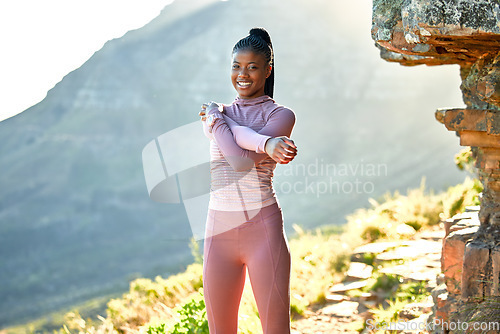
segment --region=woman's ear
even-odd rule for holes
[[[272,66],[271,64],[268,68],[267,74],[266,75],[266,79],[269,77],[272,71]]]

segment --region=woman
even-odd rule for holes
[[[204,253],[204,293],[208,319],[211,334],[237,334],[238,310],[247,268],[258,308],[264,334],[290,334],[290,300],[289,295],[290,255],[284,231],[281,211],[272,186],[273,171],[277,163],[286,164],[293,160],[297,153],[296,145],[289,137],[295,122],[295,114],[289,109],[279,105],[273,100],[274,72],[273,50],[269,34],[263,28],[253,28],[247,37],[240,40],[233,48],[231,79],[238,96],[232,104],[224,106],[213,102],[203,105],[201,113],[205,133],[211,140],[211,187]]]

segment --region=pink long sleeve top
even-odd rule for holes
[[[239,211],[259,209],[277,202],[272,183],[273,173],[277,163],[265,153],[265,145],[268,139],[272,137],[285,136],[290,137],[295,121],[295,115],[293,111],[276,103],[273,99],[266,95],[252,99],[236,99],[231,105],[224,105],[224,112],[214,109],[207,111],[207,116],[212,115],[215,119],[210,133],[209,126],[203,121],[205,135],[210,139],[211,171],[211,188],[209,205],[210,209],[222,211]]]

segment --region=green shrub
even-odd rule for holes
[[[377,253],[363,253],[362,257],[359,261],[368,265],[374,266],[376,258]]]
[[[171,329],[167,331],[167,325],[164,323],[156,326],[150,325],[147,331],[147,334],[209,334],[208,322],[206,318],[206,312],[204,300],[201,292],[199,295],[194,297],[180,307],[177,313],[179,317],[178,321],[173,325]]]
[[[177,312],[180,314],[180,320],[174,326],[170,334],[179,334],[183,333],[192,334],[209,334],[209,330],[208,323],[206,316],[206,312],[204,300],[201,294],[198,298],[194,298],[187,303],[183,305],[181,309]]]
[[[421,229],[423,224],[421,222],[414,220],[412,221],[406,221],[405,224],[410,226],[414,228],[416,232],[417,231]]]
[[[292,302],[290,312],[291,310],[291,315],[292,319],[293,319],[298,316],[303,316],[303,315],[305,311],[304,307],[300,305],[298,305]]]
[[[150,326],[147,331],[147,334],[165,334],[165,324],[161,324],[158,326]]]
[[[369,286],[367,290],[370,291],[376,291],[381,290],[385,292],[389,292],[394,291],[399,287],[400,283],[402,283],[402,279],[400,276],[391,274],[381,274],[377,276],[375,281],[373,285]]]
[[[336,273],[341,273],[347,270],[349,266],[350,262],[351,254],[349,253],[341,253],[337,255],[339,256],[334,257],[331,261],[330,269],[334,271]]]
[[[427,290],[424,282],[400,283],[402,282],[401,278],[395,275],[380,275],[371,288],[371,290],[382,290],[389,293],[391,297],[386,302],[382,303],[376,308],[371,310],[374,318],[373,321],[381,326],[388,323],[398,321],[400,311],[410,302],[419,302],[427,298],[430,294]],[[387,331],[392,333],[394,331]]]
[[[419,302],[426,298],[430,295],[429,291],[427,289],[425,282],[421,281],[419,282],[412,282],[401,284],[398,289],[396,293],[396,298],[400,300],[404,300],[412,302]]]
[[[361,236],[365,241],[369,242],[373,242],[381,238],[386,236],[386,234],[379,228],[375,226],[366,226],[362,233],[361,232]]]
[[[399,317],[399,313],[403,308],[406,304],[406,302],[399,300],[393,300],[388,302],[388,306],[384,307],[383,305],[379,305],[379,307],[372,310],[374,321],[382,326],[384,324],[388,325],[388,323],[397,321]]]
[[[454,158],[454,161],[458,169],[467,171],[472,172],[474,169],[474,159],[472,155],[472,152],[470,147],[466,147],[456,154]]]

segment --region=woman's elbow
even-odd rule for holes
[[[253,168],[255,165],[254,161],[252,159],[245,157],[226,157],[227,161],[234,171],[238,172],[242,172],[247,171]]]

